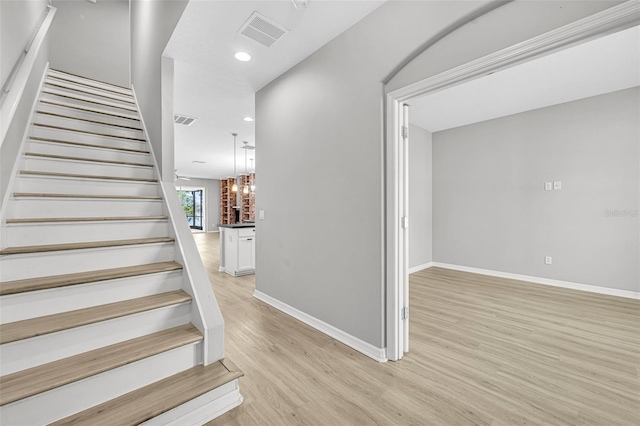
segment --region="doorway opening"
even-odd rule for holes
[[[193,232],[204,232],[205,214],[205,193],[204,188],[182,188],[177,191],[181,204],[186,216],[189,225]]]
[[[387,231],[386,246],[386,315],[387,359],[399,361],[409,349],[409,255],[408,250],[409,230],[413,220],[409,216],[409,179],[408,160],[410,105],[418,98],[446,90],[514,67],[582,43],[637,26],[639,22],[637,3],[627,2],[568,25],[460,66],[387,94],[386,101],[386,227]]]

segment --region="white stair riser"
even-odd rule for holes
[[[104,105],[132,111],[135,111],[135,105],[124,101],[108,98],[93,94],[80,92],[75,90],[53,86],[46,83],[43,88],[43,92],[49,94],[53,94],[64,97],[71,98],[76,98],[83,101],[91,103]]]
[[[187,402],[171,410],[165,412],[147,421],[140,424],[139,426],[173,426],[196,425],[203,425],[220,416],[226,412],[238,406],[242,403],[243,399],[239,391],[239,380],[236,379],[225,384]]]
[[[103,347],[182,325],[190,322],[192,307],[191,303],[183,303],[101,322],[9,343],[0,346],[0,354],[2,359],[1,374],[5,375]]]
[[[48,223],[12,224],[6,225],[6,244],[11,247],[20,246],[58,244],[80,242],[100,241],[145,238],[160,237],[168,236],[168,224],[166,220],[147,221],[137,220],[135,221],[116,221]]]
[[[182,272],[177,270],[172,272],[152,274],[57,288],[2,296],[0,298],[0,320],[2,324],[75,310],[142,297],[178,290],[182,289]]]
[[[79,130],[124,137],[143,138],[143,131],[139,129],[130,129],[104,124],[94,123],[77,119],[54,116],[46,114],[36,114],[34,122]]]
[[[81,77],[63,73],[52,69],[50,69],[47,76],[62,79],[66,81],[76,82],[99,89],[104,89],[112,91],[116,91],[122,94],[127,95],[131,95],[131,91],[130,89],[101,82],[94,80],[88,79]]]
[[[21,192],[57,193],[80,194],[103,195],[153,196],[158,195],[158,188],[156,183],[135,182],[115,180],[81,179],[46,176],[33,176],[21,175],[16,180],[16,187]]]
[[[92,95],[101,98],[131,103],[133,100],[132,94],[126,94],[116,93],[110,90],[106,90],[94,87],[81,83],[71,82],[67,80],[60,79],[53,77],[47,77],[45,80],[46,87],[55,87],[62,90],[66,89],[73,92],[79,92],[83,94]]]
[[[96,145],[106,147],[124,148],[128,149],[143,150],[147,150],[146,142],[142,141],[131,140],[114,137],[108,137],[84,133],[32,126],[30,131],[30,135],[43,138],[73,142],[77,142]]]
[[[76,118],[104,122],[112,124],[138,128],[141,129],[141,124],[139,120],[122,118],[97,112],[91,112],[69,107],[61,106],[40,102],[37,107],[37,111],[49,112],[63,115]],[[125,113],[124,115],[130,116]]]
[[[150,154],[98,148],[69,145],[69,144],[29,140],[28,152],[79,157],[85,158],[100,159],[114,161],[120,161],[150,164]]]
[[[109,216],[155,216],[163,214],[162,200],[151,201],[147,200],[71,199],[63,198],[18,198],[14,200],[14,217],[23,218],[52,217],[86,217]]]
[[[50,423],[150,384],[198,365],[200,359],[201,343],[185,346],[144,359],[58,388],[2,407],[1,422],[6,425],[23,424],[37,425]]]
[[[94,109],[98,109],[107,112],[114,113],[120,115],[126,115],[135,118],[139,118],[137,111],[134,111],[130,109],[125,109],[101,103],[97,104],[92,102],[88,99],[79,99],[76,97],[69,97],[63,96],[54,92],[50,93],[42,92],[40,99],[43,100],[48,100],[70,104],[85,108]]]
[[[107,269],[174,260],[174,243],[155,243],[153,244],[145,244],[94,249],[56,251],[41,253],[8,255],[0,256],[0,280],[5,281],[89,271],[99,269]]]
[[[135,178],[154,179],[155,177],[153,168],[149,167],[113,164],[88,161],[80,161],[39,157],[30,156],[26,155],[23,170],[83,174],[106,176],[117,176]]]

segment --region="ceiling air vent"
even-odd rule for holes
[[[182,125],[189,126],[194,123],[197,119],[196,118],[188,117],[183,115],[175,114],[174,117],[174,123]]]
[[[286,28],[272,21],[256,12],[254,12],[242,26],[238,32],[265,46],[269,47],[273,45],[285,35],[289,32]]]

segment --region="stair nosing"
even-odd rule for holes
[[[68,156],[53,154],[49,154],[33,152],[24,152],[26,157],[42,158],[46,159],[63,160],[83,162],[101,163],[113,165],[151,168],[154,166],[151,164],[139,163],[122,161],[114,160],[108,160],[80,157]]]
[[[124,341],[40,365],[21,371],[0,377],[0,386],[4,390],[0,395],[0,406],[8,404],[72,383],[136,362],[140,361],[171,350],[201,342],[204,336],[190,323],[182,326],[175,327]],[[49,378],[50,383],[42,383],[33,389],[6,395],[11,391],[12,381],[21,384],[27,379],[27,375],[36,373],[42,376],[51,375],[51,370],[58,374],[54,379]],[[143,351],[135,346],[142,343],[153,346],[153,350]],[[69,369],[67,364],[80,365],[79,369]],[[109,357],[113,359],[106,365],[104,360]]]
[[[0,344],[8,343],[45,335],[122,317],[174,305],[191,302],[192,298],[183,289],[124,301],[111,303],[70,311],[23,320],[0,325]],[[142,302],[144,306],[136,306]],[[46,324],[46,327],[41,324]]]
[[[143,128],[122,125],[100,121],[83,118],[75,117],[57,113],[46,111],[36,110],[36,114],[46,115],[72,120],[80,121],[88,123],[124,129],[129,130],[142,132]]]
[[[40,123],[32,123],[32,127],[33,126],[63,131],[68,132],[73,132],[86,134],[95,136],[106,137],[125,140],[133,142],[146,143],[146,139],[124,136],[113,135],[96,132],[65,127],[46,124]]]
[[[168,220],[168,216],[114,216],[112,217],[61,217],[39,218],[9,219],[4,220],[8,224],[22,224],[45,223],[58,223],[81,222],[100,222],[123,221],[164,221]]]
[[[135,102],[131,96],[129,96],[130,100],[120,99],[116,97],[116,93],[110,92],[114,94],[112,95],[108,93],[104,94],[96,93],[92,92],[88,89],[68,87],[74,83],[46,81],[54,77],[47,76],[44,82],[44,86],[48,87],[76,92],[86,95],[98,97],[107,100],[113,101],[120,102],[131,105],[135,105]],[[121,94],[122,97],[127,97],[128,95]],[[94,88],[96,91],[101,89]],[[83,85],[77,83],[78,85],[83,86]]]
[[[216,368],[227,369],[221,360],[209,365],[210,366],[199,365],[125,394],[57,421],[48,426],[63,426],[81,424],[91,418],[91,426],[109,426],[116,423],[123,424],[124,419],[120,416],[117,420],[113,418],[104,418],[110,415],[120,415],[124,412],[131,414],[136,417],[129,416],[126,424],[141,424],[224,385],[245,375],[240,371],[231,371],[206,378],[199,377],[207,374],[209,370]],[[144,398],[148,395],[158,400],[154,407],[145,411],[136,411],[128,410],[126,404]],[[156,398],[155,392],[162,392],[165,396],[168,389],[182,388],[181,390],[171,394],[174,400],[170,402],[165,398]],[[96,418],[97,414],[102,418]]]
[[[155,244],[162,243],[173,243],[176,239],[169,237],[153,237],[151,238],[145,238],[122,240],[113,240],[69,243],[26,246],[6,247],[0,251],[0,256],[42,253],[60,251],[82,250],[130,246],[137,245]]]
[[[124,106],[115,105],[103,102],[88,99],[84,99],[77,96],[73,96],[69,94],[61,93],[56,93],[46,89],[47,88],[43,88],[42,93],[49,95],[62,97],[64,98],[73,99],[78,101],[85,102],[97,105],[101,105],[107,107],[119,109],[128,111],[138,113],[137,109]]]
[[[54,143],[71,145],[92,148],[113,150],[141,154],[149,155],[150,151],[139,150],[131,148],[110,147],[101,145],[91,144],[81,142],[67,141],[59,139],[46,138],[35,136],[30,136],[29,139],[30,141],[50,143]]]
[[[81,174],[74,174],[55,172],[20,170],[19,173],[22,176],[42,176],[66,178],[77,179],[104,180],[111,181],[115,180],[122,181],[126,181],[134,183],[158,183],[157,179],[145,178],[122,177],[118,176],[87,175]]]
[[[131,89],[126,87],[117,85],[112,83],[106,82],[92,78],[82,76],[65,71],[53,68],[49,68],[50,71],[54,71],[55,72],[69,75],[80,78],[86,80],[92,81],[111,86],[116,87],[130,91]]]
[[[114,86],[128,93],[124,93],[120,91],[110,88],[101,87],[97,85],[91,84],[85,81],[77,81],[65,76],[61,76],[47,73],[47,78],[54,79],[73,84],[77,84],[86,87],[113,93],[118,94],[124,96],[128,96],[133,99],[132,91],[119,86]]]
[[[75,194],[53,193],[32,193],[14,192],[12,194],[14,198],[70,198],[93,199],[110,199],[133,200],[156,201],[162,201],[162,196],[144,196],[140,195],[136,196],[128,195],[118,195],[96,194]]]
[[[54,106],[53,107],[74,109],[90,113],[105,115],[122,119],[131,120],[140,122],[140,118],[136,117],[131,117],[108,111],[102,111],[98,109],[93,109],[85,107],[79,105],[65,104],[58,102],[54,100],[49,100],[40,98],[38,103],[41,103]]]
[[[147,275],[173,272],[182,270],[184,266],[174,261],[167,261],[148,264],[75,273],[15,280],[0,282],[0,296],[60,288],[71,286],[128,278]]]

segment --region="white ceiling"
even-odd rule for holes
[[[640,27],[635,27],[588,42],[499,72],[410,101],[410,122],[432,132],[439,131],[571,101],[633,87],[640,85]]]
[[[297,10],[290,0],[268,1],[216,1],[190,0],[164,54],[175,59],[174,109],[176,113],[198,118],[190,127],[175,125],[176,150],[175,163],[180,176],[207,178],[219,178],[233,175],[233,143],[232,132],[238,133],[238,147],[246,140],[259,147],[259,141],[255,141],[254,123],[243,122],[243,116],[255,116],[254,97],[255,92],[288,70],[381,5],[385,1],[341,1],[311,0],[305,10]],[[239,29],[255,10],[291,31],[274,45],[266,47],[238,33]],[[247,51],[253,58],[248,62],[239,62],[233,56],[236,51]],[[244,150],[238,149],[237,171],[244,171]],[[205,164],[193,164],[194,160],[207,162]]]

